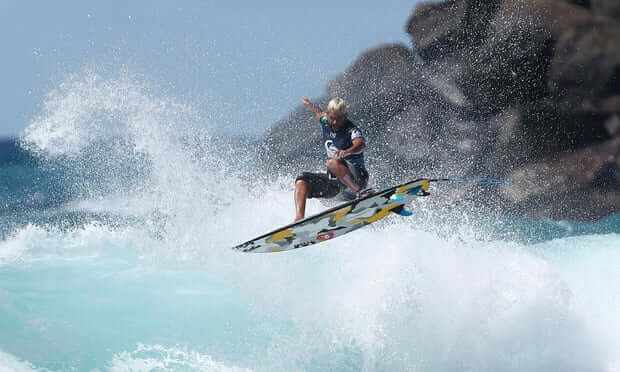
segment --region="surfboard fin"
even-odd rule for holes
[[[413,215],[413,212],[407,209],[403,206],[402,205],[398,207],[391,210],[391,212],[392,212],[399,215],[407,217]]]
[[[404,197],[401,195],[397,195],[395,194],[390,197],[391,202],[392,201],[400,201],[404,200]]]

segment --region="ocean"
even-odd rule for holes
[[[89,71],[71,77],[50,92],[40,110],[18,138],[0,142],[0,371],[581,371],[620,371],[620,213],[595,222],[535,220],[435,207],[430,196],[412,204],[412,218],[394,216],[333,241],[278,254],[241,254],[229,248],[293,220],[293,181],[289,175],[265,180],[253,159],[254,142],[223,136],[202,111],[159,93],[142,80],[123,74],[108,78]],[[307,214],[320,212],[326,205],[314,199],[309,201]],[[430,192],[439,195],[447,190],[438,187]]]

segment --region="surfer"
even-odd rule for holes
[[[363,152],[366,146],[364,138],[361,132],[347,117],[347,104],[343,98],[334,98],[329,101],[326,112],[322,111],[320,107],[312,102],[306,97],[302,97],[302,103],[311,110],[321,123],[324,144],[328,157],[326,164],[327,173],[316,173],[304,172],[296,178],[295,187],[295,200],[296,214],[295,221],[303,219],[305,215],[306,198],[332,198],[339,196],[344,200],[363,197],[373,193],[372,189],[365,189],[369,176],[364,164]]]

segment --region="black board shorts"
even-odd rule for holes
[[[324,173],[318,173],[304,172],[296,178],[296,181],[303,180],[308,183],[308,198],[334,198],[338,196],[340,199],[347,200],[352,200],[357,196],[352,192],[334,176],[328,172]],[[368,181],[368,172],[363,168],[357,168],[350,165],[349,162],[349,167],[355,181],[361,188],[366,188]]]

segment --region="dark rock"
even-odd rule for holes
[[[318,122],[311,113],[302,106],[290,114],[288,118],[275,124],[269,132],[265,140],[259,148],[258,153],[259,160],[265,169],[264,175],[274,177],[284,174],[290,175],[304,171],[323,170],[325,160],[320,128]],[[327,105],[325,100],[319,100],[317,104]]]
[[[433,91],[429,83],[420,77],[423,72],[415,63],[413,53],[403,45],[395,44],[386,46],[372,50],[361,55],[344,73],[329,84],[328,93],[329,97],[342,97],[349,103],[350,109],[358,119],[355,121],[370,133],[375,133],[377,129],[377,123],[385,122],[403,110],[406,106],[415,105],[423,101],[432,100],[437,102],[439,98]]]
[[[605,126],[611,136],[620,136],[620,116],[616,115],[614,115],[605,121]]]
[[[561,154],[526,165],[517,169],[508,175],[513,182],[500,186],[501,195],[507,200],[521,206],[522,213],[534,217],[543,217],[585,219],[607,214],[617,211],[618,204],[610,204],[598,205],[599,200],[620,200],[620,169],[616,163],[620,156],[620,136],[604,143],[574,152]],[[579,203],[584,203],[590,207],[585,208]]]
[[[620,94],[620,23],[604,18],[597,17],[584,10],[568,9],[559,6],[554,8],[553,19],[564,19],[562,23],[555,22],[550,28],[554,38],[554,54],[549,79],[549,85],[552,92],[564,109],[572,111],[577,110],[588,112],[596,112],[601,101],[611,96]]]
[[[620,18],[620,2],[616,0],[590,0],[592,9],[595,14],[598,15],[617,19]]]
[[[568,3],[582,7],[587,9],[591,9],[592,7],[592,1],[590,0],[564,0]]]
[[[485,41],[487,34],[487,29],[490,21],[500,4],[501,0],[482,0],[465,2],[456,0],[452,0],[439,3],[423,3],[418,6],[409,21],[407,28],[408,32],[414,36],[414,44],[418,52],[425,58],[443,58],[457,51],[478,46]]]
[[[341,96],[350,103],[350,118],[363,129],[368,143],[367,164],[375,183],[400,182],[413,176],[466,177],[504,177],[513,179],[513,183],[486,192],[480,199],[504,211],[524,216],[581,219],[598,218],[620,210],[620,2],[613,0],[450,0],[442,2],[426,2],[417,6],[406,27],[417,55],[404,45],[388,45],[365,52],[344,73],[329,84],[327,96],[317,100],[324,107],[329,97]],[[319,125],[308,110],[302,107],[274,126],[261,146],[260,157],[272,174],[322,169],[324,158]],[[458,194],[476,198],[476,192]]]

